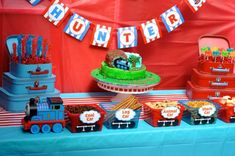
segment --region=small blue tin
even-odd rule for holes
[[[42,94],[42,93],[46,94],[54,91],[55,76],[53,74],[51,77],[41,78],[19,78],[14,76],[8,72],[7,72],[3,74],[3,88],[9,92],[9,93],[16,94]]]
[[[6,110],[12,112],[23,112],[25,109],[26,104],[28,103],[30,98],[40,97],[42,100],[47,97],[55,97],[59,96],[60,92],[59,91],[55,89],[55,90],[56,91],[45,94],[25,94],[17,95],[9,93],[9,92],[2,88],[0,88],[0,106],[2,107]]]
[[[52,74],[52,65],[51,63],[45,64],[23,64],[11,62],[10,65],[10,73],[17,77],[25,78],[29,78],[44,77],[50,77]]]

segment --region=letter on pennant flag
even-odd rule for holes
[[[206,0],[185,0],[186,2],[193,12],[194,12],[198,11],[199,7],[201,7],[203,4],[204,2],[205,4]]]
[[[176,5],[174,6],[168,10],[166,11],[162,14],[161,15],[162,20],[167,29],[168,32],[170,32],[177,28],[179,26],[183,23],[184,23],[184,19],[180,11]]]
[[[111,34],[112,34],[112,28],[110,27],[102,26],[98,24],[97,23],[96,27],[93,32],[93,35],[91,44],[94,46],[102,47],[107,48],[109,46]]]
[[[134,27],[128,27],[118,28],[117,36],[118,40],[118,48],[128,48],[137,46],[137,32],[136,27],[132,26]]]
[[[61,0],[54,0],[49,7],[47,7],[43,14],[45,15],[43,16],[56,26],[59,26],[63,21],[69,14],[70,12],[69,13],[69,8],[65,6],[62,2],[59,1]]]
[[[159,28],[159,24],[157,23],[155,19],[152,19],[152,20],[145,22],[147,23],[142,23],[140,27],[140,30],[145,44],[148,43],[149,43],[161,37],[161,32]]]
[[[68,22],[65,28],[64,27],[64,32],[77,39],[78,40],[82,41],[88,30],[90,26],[90,22],[86,19],[81,16],[80,16],[77,14],[75,12]]]

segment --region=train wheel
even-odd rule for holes
[[[54,124],[52,128],[53,132],[58,133],[60,133],[63,129],[62,124],[61,123],[57,123],[55,124]]]
[[[44,124],[41,129],[42,133],[49,133],[51,129],[50,125],[46,124]]]
[[[39,133],[40,129],[39,125],[32,125],[30,129],[30,131],[32,134],[36,134]]]

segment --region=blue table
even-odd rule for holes
[[[106,156],[124,156],[139,155],[148,156],[152,155],[159,156],[179,156],[183,155],[192,156],[235,156],[235,124],[227,124],[217,119],[217,123],[212,125],[206,125],[192,126],[182,121],[181,126],[160,128],[154,128],[143,121],[140,121],[137,129],[121,130],[109,130],[104,127],[101,132],[81,133],[71,133],[66,128],[63,133],[58,134],[54,133],[33,135],[29,133],[23,132],[21,127],[0,128],[0,156],[17,155],[22,155],[39,156],[50,155],[87,156],[95,156],[99,155]]]

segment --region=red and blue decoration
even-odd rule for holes
[[[103,25],[104,26],[97,24],[95,29],[94,29],[91,43],[94,47],[95,46],[106,48],[109,46],[111,34],[112,34],[112,27],[108,27]]]
[[[154,19],[151,20],[141,24],[140,29],[145,45],[146,44],[156,40],[157,38],[158,40],[161,36],[161,31],[160,31],[158,22]]]
[[[178,27],[182,24],[184,23],[184,19],[180,11],[176,5],[166,11],[162,14],[161,15],[162,20],[164,24],[167,29],[168,32],[170,32],[177,28]]]
[[[64,5],[65,4],[59,1],[61,0],[54,0],[49,7],[45,10],[43,14],[45,15],[43,16],[56,26],[59,26],[63,21],[69,14],[69,9],[68,7]]]
[[[197,12],[199,9],[203,4],[204,2],[205,4],[206,0],[185,0],[185,1],[191,9],[193,12]]]
[[[162,20],[168,32],[172,31],[184,23],[184,18],[176,4],[173,7],[161,14],[159,18],[154,18],[143,23],[139,26],[129,26],[121,28],[114,28],[103,25],[93,23],[81,16],[75,13],[74,12],[72,16],[63,31],[78,40],[82,41],[89,29],[93,29],[92,37],[90,41],[90,45],[104,48],[108,48],[111,40],[113,36],[113,31],[117,31],[117,37],[118,45],[117,43],[119,49],[126,48],[136,47],[138,38],[137,31],[140,30],[143,39],[145,44],[152,42],[162,37],[161,29],[159,25],[160,18]],[[48,8],[44,12],[44,17],[48,19],[52,23],[57,26],[60,25],[69,14],[71,10],[58,0],[54,0]],[[207,1],[205,0],[182,0],[180,3],[180,7],[183,3],[188,5],[194,13]],[[30,1],[38,1],[36,0],[27,0]],[[90,25],[95,26],[91,28]]]
[[[123,49],[121,48],[125,48],[136,47],[137,45],[137,32],[136,27],[132,26],[134,27],[128,27],[118,28],[117,39],[118,37],[118,48]]]
[[[88,30],[90,26],[90,22],[86,19],[81,16],[77,15],[79,14],[74,13],[73,16],[72,16],[64,29],[64,32],[77,39],[78,40],[82,41]]]
[[[31,5],[35,6],[40,2],[42,1],[40,0],[27,0]]]

